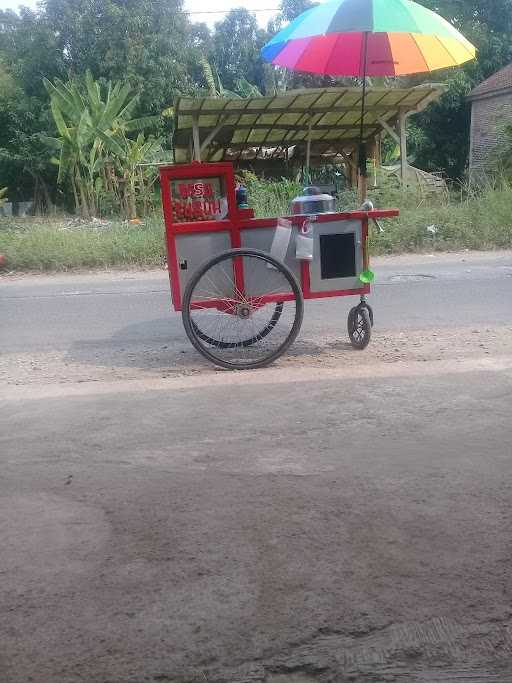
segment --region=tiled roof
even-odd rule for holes
[[[509,64],[494,74],[474,88],[468,96],[471,99],[486,95],[490,95],[505,90],[512,89],[512,64]]]

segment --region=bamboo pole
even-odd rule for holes
[[[401,180],[402,184],[406,184],[407,180],[407,145],[406,122],[406,110],[400,107],[399,114],[399,127],[400,149],[400,156]]]
[[[193,120],[192,133],[193,137],[194,159],[199,162],[201,161],[201,150],[199,130],[198,117],[197,115],[193,115]]]

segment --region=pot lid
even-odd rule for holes
[[[328,194],[321,192],[320,188],[313,186],[308,186],[303,189],[303,194],[294,198],[291,202],[310,202],[331,201],[335,198]]]

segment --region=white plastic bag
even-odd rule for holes
[[[292,225],[289,220],[282,218],[278,218],[277,225],[270,250],[270,255],[283,263],[285,260],[292,233]],[[267,264],[267,267],[274,268],[271,264]]]
[[[297,234],[296,241],[296,250],[295,254],[297,259],[303,260],[312,261],[314,256],[314,248],[313,225],[310,219],[308,218],[303,223]]]

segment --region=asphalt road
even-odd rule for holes
[[[146,274],[109,274],[102,276],[80,275],[32,278],[9,281],[0,289],[2,311],[1,348],[4,352],[15,352],[68,349],[72,344],[91,341],[99,345],[111,343],[114,347],[133,342],[170,343],[183,341],[184,337],[180,317],[172,312],[167,274],[158,272]],[[506,324],[512,317],[512,253],[501,252],[495,256],[481,254],[476,257],[467,254],[418,258],[410,257],[378,260],[375,267],[377,278],[371,299],[379,329],[404,329],[492,324],[497,325]],[[344,331],[346,314],[354,299],[336,299],[307,301],[303,334]]]
[[[169,312],[168,286],[160,273],[0,280],[0,650],[0,683],[139,683],[150,681],[229,683],[509,683],[512,679],[511,525],[512,494],[512,253],[383,261],[377,267],[375,340],[362,355],[331,339],[344,330],[348,302],[335,300],[308,304],[302,340],[286,359],[263,371],[239,373],[212,371],[189,348],[178,316]]]

